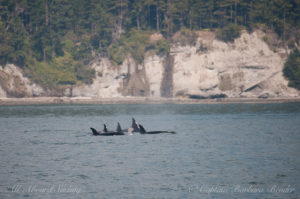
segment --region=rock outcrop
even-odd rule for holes
[[[266,96],[270,97],[295,96],[299,96],[299,91],[288,87],[288,82],[283,78],[282,69],[287,55],[284,49],[277,49],[277,52],[272,51],[263,40],[264,32],[256,31],[251,34],[243,32],[239,38],[232,43],[225,43],[215,39],[213,33],[209,32],[199,32],[199,38],[196,46],[179,46],[174,49],[175,64],[174,67],[174,95],[183,95],[188,94],[206,96],[221,94],[231,97],[255,97]]]
[[[198,31],[198,39],[195,46],[182,46],[173,44],[169,55],[165,57],[160,57],[156,55],[146,54],[144,63],[140,65],[136,65],[133,59],[129,57],[122,65],[113,67],[107,59],[94,63],[96,71],[101,71],[102,76],[98,75],[92,86],[85,86],[84,92],[75,92],[75,96],[90,95],[97,90],[97,97],[132,96],[167,97],[190,96],[201,98],[228,97],[294,97],[299,96],[299,91],[287,86],[288,82],[283,77],[282,70],[287,54],[286,49],[272,49],[263,41],[264,33],[260,31],[256,31],[250,34],[244,31],[233,43],[225,43],[216,39],[214,33],[207,31]]]
[[[146,53],[143,64],[137,64],[129,55],[124,61],[122,65],[116,66],[110,62],[107,58],[100,58],[93,61],[90,66],[96,70],[96,77],[92,85],[82,85],[73,87],[72,92],[72,97],[110,98],[128,96],[140,96],[153,98],[168,97],[184,97],[199,98],[240,97],[262,98],[279,97],[295,97],[299,96],[299,91],[287,86],[288,82],[283,76],[282,71],[283,65],[288,53],[285,49],[270,47],[263,40],[265,33],[258,31],[252,33],[242,32],[241,36],[232,43],[225,43],[216,39],[214,33],[207,31],[199,31],[196,45],[190,46],[182,46],[178,44],[172,44],[169,55],[162,57],[150,53]],[[13,65],[8,65],[0,70],[0,97],[19,97],[38,96],[45,95],[44,90],[24,77],[21,70]]]
[[[28,78],[24,77],[21,69],[12,64],[8,64],[4,67],[0,67],[0,96],[1,98],[10,97],[22,97],[43,96],[45,93],[44,89],[34,83],[31,82]]]

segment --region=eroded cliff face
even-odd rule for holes
[[[8,64],[4,67],[0,67],[0,97],[4,98],[7,97],[24,97],[41,96],[45,95],[45,93],[44,89],[34,83],[31,82],[28,78],[24,77],[21,69],[12,64]]]
[[[119,97],[127,96],[144,97],[154,97],[158,98],[161,97],[161,91],[162,83],[164,75],[164,59],[156,55],[151,55],[147,54],[145,58],[144,63],[138,65],[130,56],[124,61],[122,65],[118,66],[113,65],[107,58],[100,59],[92,64],[92,68],[94,68],[96,72],[96,78],[92,85],[84,85],[74,88],[73,89],[73,97],[79,97],[83,96],[88,97],[104,98]]]
[[[260,31],[256,31],[251,34],[243,32],[241,36],[232,43],[225,43],[215,39],[214,33],[207,31],[198,31],[198,39],[195,46],[182,46],[173,44],[170,54],[165,57],[160,57],[156,55],[147,54],[144,63],[139,65],[135,64],[134,60],[129,57],[121,66],[113,67],[108,60],[103,60],[94,64],[96,71],[101,71],[102,77],[98,75],[96,80],[92,86],[80,93],[74,93],[76,96],[89,95],[97,90],[97,97],[132,96],[166,97],[195,96],[200,98],[223,97],[294,97],[299,96],[299,91],[287,86],[288,82],[283,77],[282,70],[287,54],[286,50],[278,48],[276,51],[270,49],[268,45],[263,41],[264,33]]]
[[[146,68],[147,64],[141,65],[137,65],[134,60],[130,57],[128,57],[121,66],[116,66],[111,63],[107,58],[100,59],[93,63],[92,64],[92,68],[94,68],[96,72],[96,78],[92,85],[84,85],[73,88],[73,97],[81,97],[108,98],[128,96],[149,96],[150,90],[149,83],[152,79],[147,77]]]
[[[176,96],[183,95],[197,95],[207,97],[217,95],[225,95],[229,97],[269,97],[298,96],[300,91],[287,87],[288,82],[283,78],[282,69],[288,53],[283,49],[276,49],[277,52],[272,51],[263,40],[264,32],[256,31],[251,34],[243,32],[240,38],[236,39],[233,43],[225,43],[215,39],[213,33],[209,32],[199,32],[199,38],[196,46],[174,47],[173,52],[175,58],[174,71],[174,90],[173,94]]]
[[[282,72],[283,65],[288,53],[285,49],[276,48],[271,50],[267,44],[263,41],[264,33],[260,31],[256,31],[252,33],[243,32],[239,38],[232,43],[225,43],[215,39],[214,33],[207,31],[199,31],[196,45],[192,46],[181,46],[176,43],[172,45],[169,55],[162,57],[150,53],[146,53],[144,62],[138,65],[129,55],[121,66],[114,66],[107,58],[100,58],[92,62],[91,65],[96,71],[96,77],[92,85],[84,85],[73,87],[72,92],[72,97],[108,98],[130,96],[144,96],[152,98],[167,97],[192,97],[203,98],[226,97],[298,97],[300,92],[287,86],[288,82],[284,78]],[[13,96],[17,97],[40,96],[45,94],[44,90],[40,87],[32,83],[26,78],[22,74],[20,69],[12,65],[8,65],[4,68],[0,68],[0,97],[9,97]]]

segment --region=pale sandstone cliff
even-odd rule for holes
[[[143,64],[137,66],[130,56],[121,66],[113,67],[109,61],[105,59],[99,62],[94,62],[93,67],[102,73],[104,77],[97,77],[92,86],[86,86],[75,88],[74,96],[81,96],[83,92],[88,96],[106,97],[123,96],[175,97],[180,96],[188,96],[209,97],[216,96],[239,97],[294,97],[299,96],[299,91],[288,87],[287,82],[283,76],[282,70],[287,54],[286,50],[278,48],[275,53],[262,39],[265,34],[260,31],[256,31],[251,34],[243,32],[240,38],[236,39],[233,43],[225,43],[215,39],[214,33],[207,31],[198,32],[198,38],[196,46],[182,46],[173,44],[170,55],[166,57],[148,54],[145,59]]]
[[[233,43],[225,43],[214,39],[213,33],[207,32],[200,32],[197,46],[193,47],[177,47],[174,53],[175,60],[174,69],[174,94],[180,95],[185,94],[193,94],[205,96],[211,95],[222,94],[232,97],[263,97],[296,96],[300,93],[294,89],[287,87],[287,81],[283,78],[282,70],[286,56],[284,49],[277,49],[277,52],[272,51],[263,40],[264,33],[257,31],[251,34],[243,32],[240,38],[236,39]]]
[[[287,54],[286,50],[278,48],[271,50],[263,40],[264,33],[260,31],[256,31],[252,33],[243,32],[241,36],[232,43],[225,43],[215,39],[214,33],[207,31],[199,31],[197,41],[195,46],[181,46],[178,44],[172,44],[171,51],[167,57],[161,57],[150,53],[146,53],[144,63],[138,65],[129,55],[121,66],[114,66],[107,58],[100,58],[92,62],[91,65],[96,71],[96,77],[92,85],[83,85],[72,88],[72,96],[77,97],[105,98],[129,96],[146,96],[151,98],[170,97],[189,97],[194,96],[201,98],[220,97],[295,97],[299,96],[299,91],[292,88],[287,87],[287,81],[283,78],[282,70]],[[8,97],[12,96],[23,97],[45,95],[43,89],[35,84],[30,83],[28,79],[23,76],[20,69],[12,65],[8,65],[4,68],[0,68],[0,97]]]
[[[40,96],[45,95],[45,93],[44,89],[34,83],[33,83],[26,77],[24,77],[21,69],[12,64],[8,64],[4,67],[0,67],[0,96],[1,98],[10,97],[25,97]]]

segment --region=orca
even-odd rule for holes
[[[98,131],[95,129],[91,127],[90,129],[91,129],[94,136],[108,136],[121,135],[125,135],[125,133],[128,135],[132,135],[132,133],[137,132],[138,132],[141,134],[156,134],[169,133],[174,134],[177,132],[171,131],[146,131],[144,127],[141,125],[136,123],[135,119],[133,117],[132,120],[132,126],[127,129],[122,129],[120,124],[118,121],[117,127],[115,131],[108,131],[106,126],[105,123],[102,131]]]
[[[91,127],[89,128],[91,129],[94,136],[98,136],[102,134],[100,133],[95,129]]]
[[[97,136],[105,133],[108,132],[107,129],[106,124],[103,125],[103,130],[98,132],[97,130],[91,127],[90,129],[91,129],[94,136]]]
[[[127,129],[121,129],[121,133],[122,132],[130,134],[138,132],[140,132],[140,130],[134,118],[132,118],[132,122],[131,127],[130,127]]]
[[[105,123],[104,125],[103,132],[108,132],[106,125]]]
[[[140,130],[134,118],[132,118],[132,126],[131,124],[132,131],[130,132],[140,132]]]
[[[116,132],[121,134],[122,132],[124,134],[122,130],[119,122],[118,121]]]
[[[120,135],[124,135],[124,132],[122,132],[121,127],[119,121],[117,127],[116,131],[108,131],[106,126],[104,123],[104,127],[103,131],[100,131],[100,132],[95,129],[91,127],[90,129],[92,130],[94,136],[111,136]]]
[[[173,131],[146,131],[144,127],[143,126],[139,124],[140,134],[155,134],[168,133],[175,134],[175,132]]]

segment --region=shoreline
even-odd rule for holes
[[[250,104],[261,103],[279,103],[300,102],[300,97],[296,97],[292,98],[293,97],[281,98],[229,98],[207,99],[200,99],[178,98],[158,98],[136,97],[101,98],[79,97],[35,97],[31,98],[0,98],[0,106],[19,105],[36,105],[59,104],[104,104],[231,104],[246,103]]]

